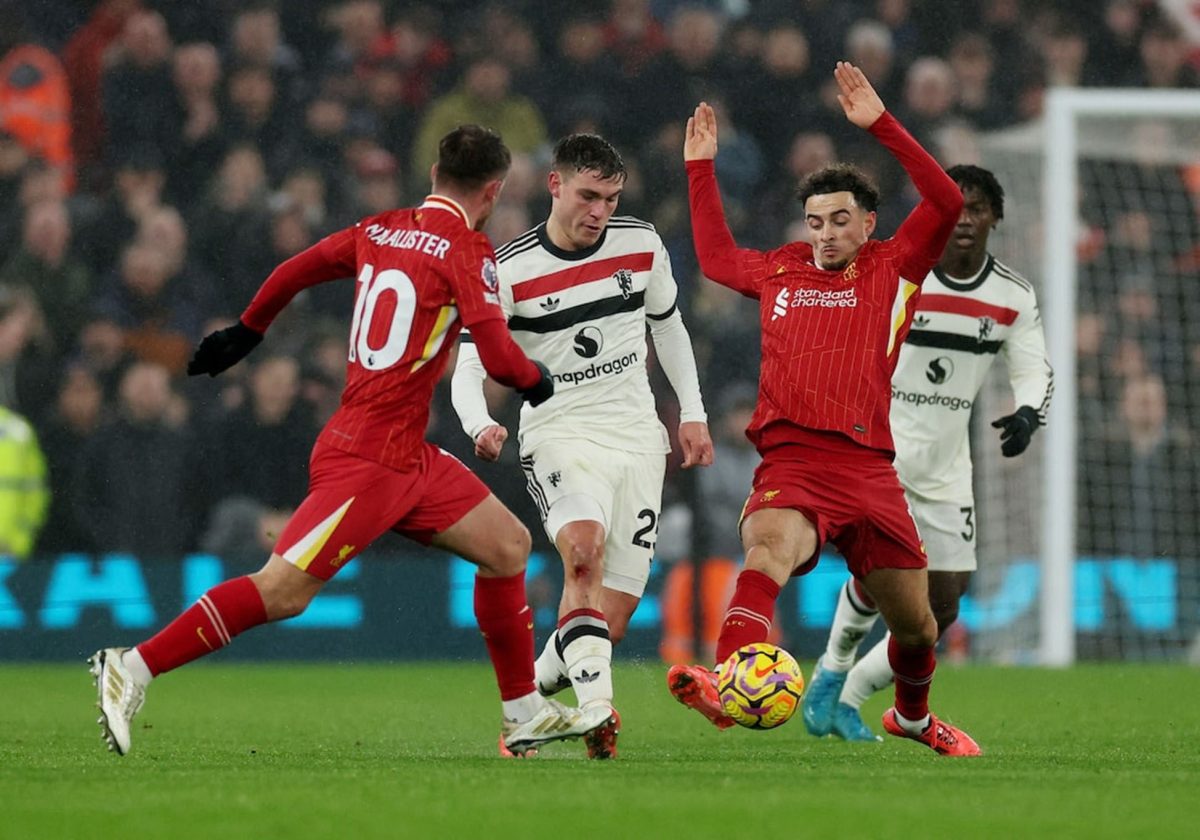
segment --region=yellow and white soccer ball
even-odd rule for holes
[[[799,707],[804,687],[802,671],[795,659],[785,650],[769,643],[753,643],[738,649],[725,661],[719,675],[717,689],[723,709],[738,725],[754,729],[768,729],[777,727],[788,721]]]

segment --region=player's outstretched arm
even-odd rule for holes
[[[869,131],[902,165],[921,197],[921,201],[902,224],[894,238],[904,243],[910,256],[901,266],[904,278],[918,284],[939,258],[958,218],[963,202],[960,190],[937,162],[886,109],[883,102],[860,69],[848,62],[838,62],[834,74],[839,90],[838,98],[848,119],[856,125]]]
[[[717,122],[715,111],[707,103],[701,102],[688,122],[685,133],[684,158],[689,180],[689,202],[694,246],[702,272],[707,277],[751,297],[758,297],[757,284],[741,268],[743,255],[754,252],[738,248],[726,222],[715,174],[715,158],[717,151]]]
[[[700,389],[692,342],[679,310],[673,306],[670,314],[665,317],[648,317],[651,335],[659,362],[679,400],[681,421],[678,436],[683,455],[683,467],[688,468],[695,465],[706,466],[712,463],[713,449]]]

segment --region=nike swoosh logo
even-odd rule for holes
[[[756,678],[760,679],[772,673],[777,668],[777,663],[772,663],[765,667],[759,667],[754,669],[754,674]]]
[[[215,650],[211,644],[206,640],[202,627],[196,627],[196,633],[200,639],[210,651]]]

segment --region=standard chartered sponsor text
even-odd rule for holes
[[[973,404],[972,400],[956,396],[937,393],[924,393],[904,391],[892,388],[892,400],[898,400],[918,406],[924,405],[945,407],[953,411],[971,409]]]
[[[568,371],[560,373],[553,373],[552,378],[557,382],[575,384],[605,376],[621,373],[638,361],[638,352],[633,352],[624,356],[599,364],[593,363],[581,370]]]
[[[856,307],[858,303],[854,287],[840,290],[816,289],[796,289],[791,298],[790,307],[803,307],[850,308]]]

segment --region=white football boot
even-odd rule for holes
[[[106,648],[98,651],[88,659],[98,692],[98,704],[101,714],[97,721],[102,730],[102,738],[107,741],[109,750],[124,756],[131,747],[130,723],[144,703],[145,690],[132,676],[122,661],[121,655],[130,648]]]
[[[546,700],[540,710],[529,720],[523,723],[507,720],[503,721],[503,746],[515,756],[521,756],[536,749],[541,745],[555,741],[581,737],[608,723],[613,714],[612,709],[602,704],[583,709],[567,706],[555,700]]]

